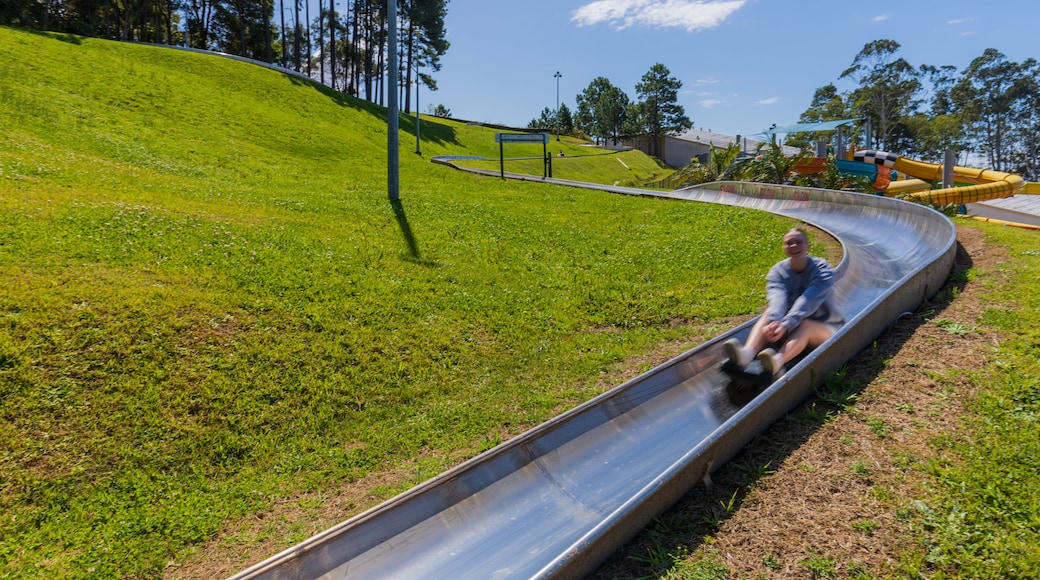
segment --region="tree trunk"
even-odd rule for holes
[[[269,0],[263,0],[262,4],[264,28],[265,32],[265,40],[266,62],[273,63],[273,53],[271,27],[272,25],[270,20],[271,14]]]
[[[325,82],[325,67],[326,45],[324,41],[325,28],[324,27],[324,19],[325,15],[324,8],[324,4],[323,0],[319,0],[319,10],[318,27],[319,35],[318,44],[320,48],[319,54],[320,54],[319,66],[320,74],[320,81],[324,86]]]
[[[336,90],[336,41],[335,32],[338,19],[335,10],[335,4],[333,0],[330,0],[329,28],[330,38],[330,85],[333,90]]]
[[[300,53],[301,47],[299,11],[299,4],[300,0],[294,0],[294,12],[295,16],[294,25],[293,43],[294,51],[294,69],[297,73],[301,71]]]

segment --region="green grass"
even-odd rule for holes
[[[1040,578],[1040,393],[1040,280],[1037,276],[1040,267],[1035,234],[1023,235],[1022,231],[986,226],[991,242],[1008,248],[1009,258],[1000,271],[991,273],[991,307],[982,316],[979,324],[998,332],[1004,337],[990,364],[973,378],[979,394],[969,402],[964,428],[935,442],[942,451],[941,459],[930,466],[934,493],[917,507],[927,526],[925,565],[931,578]]]
[[[373,473],[412,473],[377,493],[385,498],[630,378],[619,373],[625,359],[704,340],[709,321],[752,312],[763,302],[761,275],[781,254],[776,241],[789,224],[757,212],[470,176],[427,161],[431,155],[497,155],[493,129],[424,117],[421,156],[415,155],[411,120],[401,118],[401,204],[387,202],[384,111],[262,67],[174,50],[0,29],[0,274],[0,577],[152,576],[189,555],[192,548],[288,497],[360,480]],[[589,148],[564,142],[574,174],[591,181],[636,183],[660,173],[658,165],[632,151],[625,168],[613,154],[578,158]]]

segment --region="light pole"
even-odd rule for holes
[[[389,0],[387,12],[388,32],[388,70],[387,77],[388,89],[387,93],[388,99],[388,197],[390,201],[395,202],[399,200],[399,137],[398,132],[399,126],[397,92],[398,69],[397,22],[397,0]]]
[[[416,86],[415,117],[416,139],[416,149],[415,153],[421,155],[420,142],[420,119],[419,106],[420,80],[420,64],[417,58],[416,61]]]
[[[555,118],[555,122],[557,137],[557,141],[560,141],[559,128],[559,80],[562,76],[558,70],[554,75],[556,82],[557,86]]]

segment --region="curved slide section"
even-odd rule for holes
[[[848,321],[827,343],[810,353],[750,402],[734,402],[726,395],[721,342],[732,336],[745,338],[752,322],[740,326],[410,490],[235,575],[236,579],[277,578],[575,578],[590,572],[685,493],[697,493],[697,483],[731,459],[744,445],[808,396],[815,385],[866,346],[904,312],[911,311],[946,281],[956,250],[954,226],[945,216],[923,206],[886,197],[748,183],[719,183],[667,193],[511,175],[515,178],[584,187],[631,195],[656,196],[753,208],[811,223],[831,233],[844,245],[844,258],[838,266],[837,297]]]

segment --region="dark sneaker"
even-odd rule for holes
[[[740,342],[734,338],[726,340],[723,344],[723,350],[729,361],[740,367],[744,367],[750,362],[750,358]]]
[[[757,355],[757,360],[761,363],[764,373],[770,376],[777,376],[783,371],[783,365],[778,355],[775,350],[771,348],[765,349]]]

